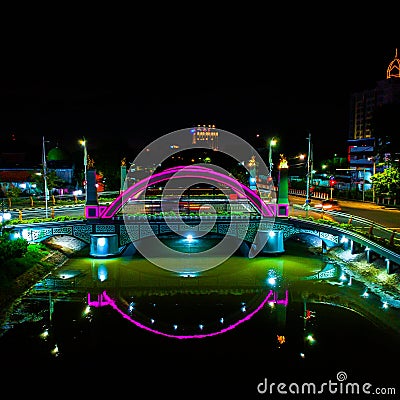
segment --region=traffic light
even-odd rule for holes
[[[329,182],[329,186],[332,188],[335,186],[336,182],[335,178],[332,176],[331,175]]]

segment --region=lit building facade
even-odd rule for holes
[[[349,128],[347,145],[348,147],[347,155],[350,169],[355,171],[353,178],[356,181],[365,180],[365,182],[369,181],[370,176],[376,172],[376,165],[378,161],[376,158],[377,152],[377,137],[381,133],[376,131],[374,120],[375,113],[382,107],[387,105],[400,104],[400,60],[396,49],[394,59],[389,63],[386,73],[386,79],[378,81],[375,88],[351,94],[350,99]],[[397,154],[400,149],[391,149]]]
[[[218,138],[219,134],[217,128],[216,130],[215,125],[210,125],[206,126],[206,125],[201,126],[199,125],[195,128],[191,129],[192,137],[192,144],[198,144],[204,147],[208,147],[214,150],[218,150]]]

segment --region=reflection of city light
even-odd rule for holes
[[[98,267],[97,276],[98,274],[98,279],[102,282],[103,282],[108,279],[108,272],[107,268],[104,264],[100,264]]]
[[[383,302],[382,307],[383,309],[387,309],[389,307],[387,302],[385,302],[387,301]]]
[[[198,274],[196,273],[181,272],[179,275],[181,277],[188,278],[192,278],[198,276]]]
[[[365,290],[365,291],[362,295],[362,297],[366,298],[367,296],[368,298],[369,294],[367,290]]]
[[[51,354],[55,355],[56,356],[58,355],[59,351],[57,344],[56,344],[54,348],[51,350]]]
[[[276,279],[275,277],[271,277],[269,278],[268,279],[268,283],[273,286],[276,284]]]
[[[49,335],[49,333],[48,329],[44,329],[46,330],[40,334],[40,336],[42,339],[46,339]]]
[[[83,312],[84,316],[85,315],[89,314],[91,310],[90,307],[91,306],[86,306]]]
[[[268,271],[267,283],[272,286],[275,286],[277,282],[277,276],[275,270],[272,269]]]
[[[285,343],[286,340],[284,335],[277,335],[277,339],[279,344],[281,344]]]
[[[315,342],[315,339],[312,334],[308,334],[306,337],[306,340],[311,344]]]

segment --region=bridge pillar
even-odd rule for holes
[[[343,250],[349,250],[352,241],[346,238],[342,241],[342,246]]]
[[[105,257],[116,256],[120,254],[118,243],[118,234],[90,234],[90,257]]]
[[[361,252],[361,250],[362,246],[353,240],[351,240],[350,249],[351,247],[351,254],[356,254]]]
[[[259,255],[276,254],[280,254],[285,252],[284,245],[283,234],[283,230],[276,230],[264,231],[260,230],[257,235],[260,235],[260,239],[266,239],[266,242],[263,248],[260,252]]]
[[[386,268],[387,274],[392,274],[396,272],[400,269],[400,266],[391,261],[391,260],[386,258],[385,260],[386,264]]]
[[[366,255],[366,259],[367,263],[372,263],[373,261],[373,252],[368,248],[365,249]]]
[[[96,170],[90,169],[87,172],[86,196],[85,213],[85,218],[99,218],[99,207],[97,191],[96,184]]]

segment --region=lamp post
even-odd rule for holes
[[[82,138],[84,139],[80,140],[80,144],[83,146],[84,150],[84,162],[83,160],[84,168],[84,184],[85,196],[87,200],[87,150],[86,141],[84,137]]]
[[[307,166],[306,187],[306,200],[304,206],[308,209],[310,201],[309,196],[310,186],[310,182],[312,179],[312,167],[313,169],[312,162],[312,151],[311,138],[311,134],[310,132],[307,139],[308,141],[308,145]]]
[[[375,157],[371,157],[367,159],[373,162],[373,168],[372,175],[375,175],[376,173],[376,162]],[[375,186],[372,182],[372,202],[375,203]]]
[[[363,184],[362,189],[362,201],[365,202],[365,180],[366,172],[366,168],[363,168],[363,181],[362,186]]]
[[[44,184],[45,204],[45,217],[48,218],[48,196],[47,177],[47,165],[46,160],[45,143],[45,139],[43,135],[43,143],[42,156],[43,172]]]

